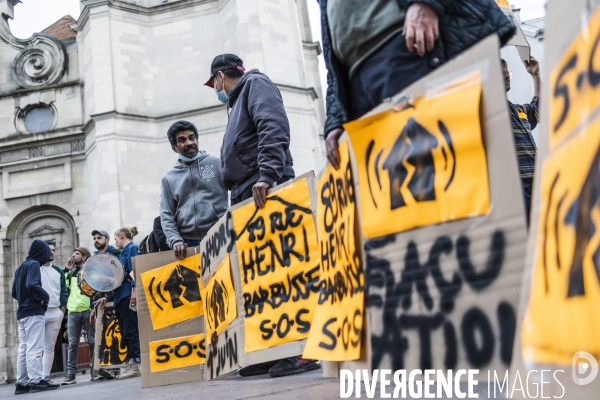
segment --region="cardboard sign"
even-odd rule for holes
[[[307,337],[316,307],[319,289],[319,252],[309,188],[307,179],[302,179],[267,196],[266,207],[259,209],[252,203],[231,211],[236,235],[243,301],[245,338],[245,352],[251,352],[302,339]]]
[[[235,249],[235,236],[231,214],[229,210],[209,231],[200,244],[201,270],[203,291],[210,291],[214,286],[215,278],[222,282],[227,280],[222,274],[229,275],[230,283],[224,283],[220,286],[229,294],[225,296],[219,295],[220,289],[213,295],[203,294],[203,300],[205,307],[205,322],[207,329],[207,361],[205,365],[205,379],[209,380],[229,375],[242,365],[243,353],[243,319],[237,311],[241,304],[239,276],[239,271]],[[218,329],[216,325],[216,321],[220,321]],[[210,302],[215,303],[213,308]],[[220,311],[224,311],[224,316]],[[217,276],[221,276],[220,280]]]
[[[227,253],[222,263],[217,267],[217,271],[204,286],[202,290],[202,297],[204,305],[205,313],[204,312],[207,339],[206,341],[209,345],[217,335],[224,331],[235,319],[237,315],[236,296],[233,285],[230,267],[230,257]]]
[[[523,33],[521,28],[520,23],[513,13],[512,8],[507,0],[495,0],[496,3],[508,18],[515,24],[516,28],[516,32],[514,36],[510,39],[507,45],[512,45],[516,46],[519,55],[522,60],[529,60],[530,56],[530,47],[528,41]]]
[[[94,365],[101,367],[119,367],[125,364],[127,356],[127,346],[122,336],[120,329],[120,325],[112,302],[107,302],[103,308],[96,307],[95,334],[95,338],[96,348],[94,354]]]
[[[539,214],[539,224],[537,228],[537,249],[528,308],[523,323],[522,340],[525,359],[539,362],[561,364],[570,364],[575,353],[583,349],[593,354],[600,354],[600,326],[598,318],[589,318],[600,314],[600,241],[595,232],[600,221],[598,209],[598,191],[600,179],[600,120],[588,124],[586,131],[570,140],[545,159],[541,172],[541,190]]]
[[[140,274],[143,288],[148,302],[153,328],[156,330],[200,316],[204,312],[200,294],[200,256],[197,254],[188,258],[171,263],[159,268]]]
[[[600,127],[597,83],[598,57],[597,50],[600,39],[600,0],[549,0],[546,9],[545,50],[545,75],[541,81],[549,83],[542,86],[541,130],[537,158],[529,243],[521,299],[520,321],[522,325],[517,333],[512,375],[520,370],[522,376],[544,370],[559,377],[561,385],[547,386],[543,396],[584,400],[597,399],[600,388],[598,373],[600,322],[600,284],[598,270],[598,181],[600,174]]]
[[[486,156],[482,141],[479,114],[481,87],[480,77],[475,73],[459,87],[442,94],[431,97],[417,97],[403,110],[392,109],[349,123],[345,127],[350,136],[358,167],[360,187],[360,209],[363,233],[366,238],[374,238],[411,229],[484,214],[490,210]]]
[[[439,145],[423,146],[446,154],[447,163],[439,162],[440,154],[428,156],[437,175],[429,187],[435,188],[436,199],[428,203],[440,202],[445,192],[438,193],[438,179],[447,184],[452,163],[456,162],[455,181],[448,188],[464,179],[469,189],[457,194],[451,201],[472,204],[472,197],[487,193],[489,204],[477,199],[476,217],[467,218],[471,213],[460,214],[447,212],[452,203],[446,201],[437,214],[419,211],[413,229],[398,228],[409,216],[392,215],[388,207],[385,219],[379,219],[375,207],[365,211],[363,202],[372,203],[371,188],[383,191],[383,178],[380,172],[381,189],[373,170],[368,182],[364,165],[369,140],[375,140],[369,161],[381,166],[384,160],[394,158],[411,174],[423,163],[408,163],[401,146],[394,148],[394,141],[378,146],[379,136],[371,135],[366,144],[354,147],[354,161],[358,174],[358,195],[361,225],[366,234],[366,225],[393,225],[398,233],[367,239],[364,244],[366,292],[365,313],[367,347],[358,361],[338,362],[336,368],[324,367],[328,377],[343,368],[399,369],[479,369],[480,376],[486,376],[487,370],[495,370],[502,377],[510,365],[516,321],[517,304],[525,254],[526,223],[516,157],[506,157],[515,153],[509,121],[498,51],[498,37],[492,35],[420,80],[372,111],[364,120],[375,121],[397,118],[396,139],[412,117],[426,132],[423,137],[435,138]],[[473,151],[483,157],[470,166],[480,171],[461,171],[462,151]],[[444,139],[443,129],[451,134],[455,157],[449,152],[449,140]],[[421,204],[411,194],[404,197],[412,201],[410,207]],[[360,140],[357,132],[351,133],[353,143]],[[414,108],[401,107],[398,103],[411,104]],[[427,118],[421,119],[418,113],[426,113]],[[409,188],[404,182],[402,194]],[[418,132],[413,122],[412,132]],[[441,218],[451,214],[455,218]]]
[[[318,304],[312,324],[310,334],[303,353],[303,358],[336,361],[360,359],[364,313],[364,272],[360,252],[356,242],[356,201],[354,189],[354,180],[350,158],[348,140],[344,140],[339,146],[340,158],[340,167],[337,171],[329,164],[317,182],[317,227],[321,257],[321,276]]]
[[[198,248],[187,248],[185,260],[176,260],[173,251],[168,251],[137,256],[132,259],[136,282],[142,282],[136,286],[139,333],[140,337],[142,388],[195,381],[204,379],[204,370],[202,342],[199,337],[205,333],[204,320],[197,310],[202,308],[201,301],[190,301],[190,295],[185,298],[185,291],[190,287],[195,289],[194,283],[184,278],[180,265],[197,273],[199,272],[199,255]],[[188,319],[182,320],[181,315],[175,318],[181,322],[171,323],[161,328],[154,328],[150,310],[175,313],[179,309],[193,306],[197,311],[187,314]],[[163,286],[174,270],[179,278],[175,280],[183,291],[178,294],[183,306],[172,308],[172,299],[176,298]],[[154,297],[158,292],[154,290],[159,282],[164,299],[151,298],[150,291],[152,285]],[[164,347],[159,348],[165,343],[171,347],[167,350],[168,360],[164,354]],[[188,354],[189,348],[184,341],[192,345],[192,353]],[[175,295],[176,290],[169,285]],[[149,284],[154,277],[153,285]],[[164,308],[161,311],[157,304]],[[195,293],[191,298],[196,299]],[[175,355],[176,348],[180,344]]]
[[[596,58],[600,49],[600,8],[593,13],[564,54],[559,62],[552,70],[549,81],[550,87],[550,126],[550,151],[554,150],[561,143],[584,121],[600,106],[600,97],[598,93],[600,82],[600,68],[597,64]]]
[[[163,371],[184,368],[206,363],[205,338],[205,334],[198,334],[191,336],[154,341],[149,343],[150,360],[150,368],[152,373]]]

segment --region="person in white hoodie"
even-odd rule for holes
[[[66,313],[66,308],[68,296],[68,291],[64,274],[60,268],[52,263],[54,259],[55,241],[46,241],[51,250],[51,257],[49,261],[40,267],[42,287],[49,295],[48,309],[45,314],[44,350],[42,358],[43,372],[43,376],[47,379],[49,376],[53,362],[55,345],[61,326],[62,321]]]

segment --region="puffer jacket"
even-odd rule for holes
[[[499,8],[494,0],[397,0],[401,9],[405,10],[413,3],[423,3],[433,8],[438,15],[440,36],[437,41],[433,52],[428,55],[431,65],[436,67],[451,59],[489,35],[497,32],[502,45],[506,44],[516,31],[515,25]],[[348,100],[350,84],[348,80],[348,72],[336,58],[333,50],[327,14],[327,0],[318,0],[320,4],[323,52],[327,70],[326,119],[324,130],[326,136],[331,130],[340,127],[349,120],[348,115]]]

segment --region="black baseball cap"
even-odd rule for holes
[[[94,236],[96,234],[100,234],[102,236],[107,237],[105,238],[110,239],[110,237],[108,233],[106,231],[102,230],[95,230],[92,232],[92,236]]]
[[[216,56],[213,60],[211,66],[211,74],[208,80],[204,85],[213,88],[214,86],[212,81],[214,76],[218,71],[224,71],[222,72],[238,70],[241,71],[245,71],[245,68],[243,66],[243,62],[237,55],[227,53]]]

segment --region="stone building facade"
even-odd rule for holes
[[[226,108],[218,102],[212,89],[201,86],[208,76],[211,61],[215,55],[226,52],[239,54],[247,68],[257,68],[268,75],[281,90],[291,126],[292,138],[291,150],[297,174],[321,168],[323,157],[322,129],[324,114],[317,59],[320,47],[311,37],[305,0],[81,0],[82,12],[77,21],[66,19],[24,41],[13,36],[7,22],[20,0],[0,0],[0,169],[1,175],[0,218],[0,312],[0,384],[16,378],[16,304],[10,293],[15,269],[26,257],[28,247],[34,239],[57,239],[56,264],[62,264],[77,245],[92,246],[91,230],[103,229],[111,233],[122,226],[138,225],[141,238],[151,230],[153,220],[158,214],[160,178],[177,160],[166,138],[166,128],[179,119],[191,120],[199,128],[199,147],[218,155],[227,119]]]

